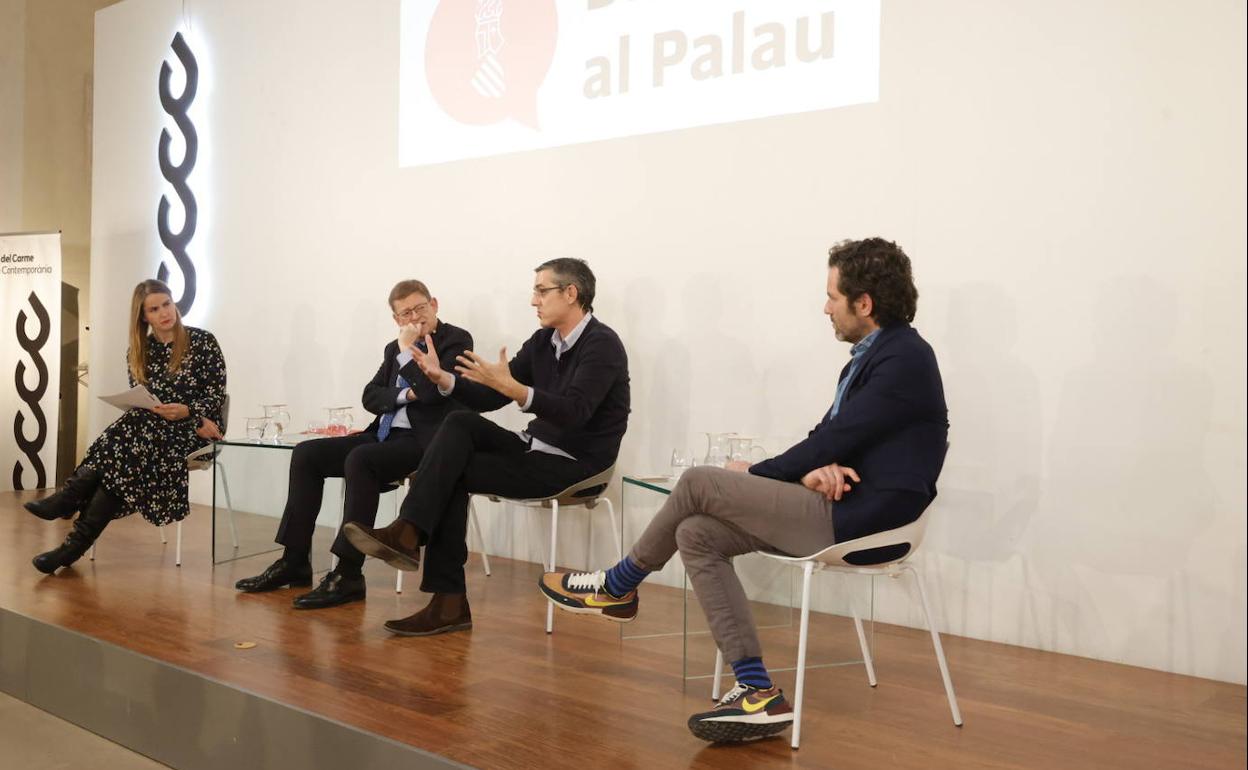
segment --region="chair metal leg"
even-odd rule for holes
[[[584,569],[587,572],[591,571],[593,563],[593,533],[594,529],[593,520],[593,509],[585,505],[587,532],[586,559]]]
[[[395,492],[394,503],[395,520],[399,519],[400,509],[400,495],[399,490],[409,488],[409,480],[405,477],[398,482]],[[403,578],[403,571],[395,569],[396,579],[395,590],[396,594],[402,594]]]
[[[924,585],[921,575],[913,565],[903,563],[902,568],[909,571],[914,575],[919,591],[921,602],[932,639],[951,713],[954,724],[960,727],[963,722],[957,702],[941,641],[936,625],[933,620]]]
[[[475,504],[470,496],[468,515],[473,532],[481,546],[481,555],[485,574],[488,578],[491,574],[491,570],[486,546],[475,510]]]
[[[810,591],[814,562],[808,561],[803,563],[803,581],[798,653],[794,708],[794,721],[792,731],[791,748],[799,749],[804,687],[808,634],[810,603]]]
[[[863,624],[851,599],[851,610],[868,678],[869,684],[872,688],[877,686],[877,681],[872,658],[865,636]]]
[[[221,480],[228,514],[228,521],[233,548],[238,550],[239,544],[235,519],[225,466],[218,460],[215,461],[216,466],[220,471]]]
[[[340,500],[339,515],[335,531],[335,535],[341,530],[345,516],[345,478],[340,487]],[[331,554],[331,570],[336,568],[339,560],[337,555]]]
[[[717,648],[714,674],[712,678],[712,687],[711,700],[716,703],[719,699],[721,694],[721,685],[723,669],[724,664],[722,651]]]
[[[92,544],[89,554],[89,560],[94,562],[96,554],[96,546]]]
[[[176,528],[176,541],[175,562],[175,566],[180,567],[182,562],[182,521],[178,521]]]
[[[556,569],[557,547],[557,535],[559,504],[557,500],[551,500],[551,530],[550,559],[548,567],[548,571],[552,572]],[[552,602],[547,602],[546,615],[546,633],[549,634],[553,633],[553,612],[554,606]]]
[[[158,526],[158,531],[162,544],[167,544],[167,537],[165,531],[165,525]]]

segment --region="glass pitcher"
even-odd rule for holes
[[[265,430],[268,437],[280,443],[290,425],[291,416],[286,404],[262,405],[267,423]]]
[[[344,436],[349,434],[353,421],[353,415],[350,407],[335,407],[326,409],[328,414],[327,427],[327,434],[331,436]]]
[[[728,439],[728,459],[752,464],[767,458],[767,450],[760,444],[755,444],[753,437],[735,436]]]
[[[707,432],[707,450],[703,464],[719,467],[723,467],[730,458],[731,448],[731,441],[736,437],[736,433],[711,433]]]

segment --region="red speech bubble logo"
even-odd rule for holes
[[[536,97],[553,61],[558,28],[555,0],[441,0],[430,22],[425,54],[426,77],[433,97],[446,113],[458,122],[473,125],[495,124],[511,117],[531,128],[538,129]]]

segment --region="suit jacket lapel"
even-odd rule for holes
[[[911,327],[906,323],[901,323],[882,328],[879,336],[863,355],[856,373],[854,382],[851,383],[845,395],[846,399],[862,383],[874,358],[878,356],[879,352],[908,331]]]

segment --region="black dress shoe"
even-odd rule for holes
[[[315,589],[294,599],[293,606],[297,609],[318,609],[336,606],[365,599],[366,589],[363,575],[346,576],[336,571],[331,571],[321,581]]]
[[[287,586],[294,587],[304,587],[312,585],[312,571],[310,563],[294,565],[280,558],[259,575],[242,579],[236,582],[235,588],[240,591],[250,593],[273,591]]]

